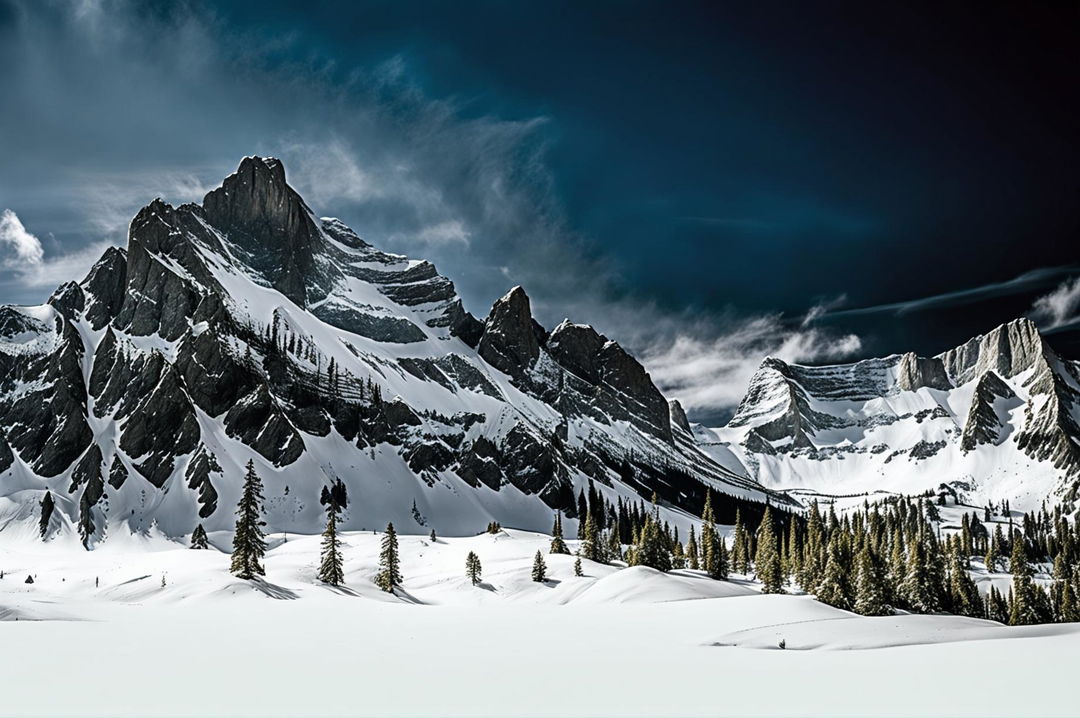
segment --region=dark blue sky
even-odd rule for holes
[[[744,380],[731,366],[772,353],[810,362],[912,349],[931,354],[1032,309],[1039,296],[1060,292],[1037,313],[1046,328],[1068,326],[1076,309],[1078,209],[1078,6],[1074,3],[926,3],[450,2],[48,4],[0,1],[0,93],[10,100],[0,116],[0,209],[11,209],[56,262],[93,243],[122,241],[122,218],[158,193],[175,202],[195,198],[248,153],[281,154],[294,181],[319,213],[340,215],[376,244],[434,259],[457,283],[470,309],[477,314],[514,282],[527,286],[545,323],[566,315],[596,324],[655,362],[649,367],[673,387],[697,391],[672,365],[703,366],[709,381]],[[40,301],[49,292],[45,282],[8,265],[0,301]],[[913,306],[896,303],[987,286],[987,290]],[[722,411],[727,398],[699,402],[701,412]],[[681,355],[664,351],[680,338],[691,344]]]

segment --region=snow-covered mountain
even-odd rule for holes
[[[577,493],[591,480],[610,499],[658,493],[670,505],[699,512],[708,485],[732,507],[742,501],[790,502],[755,483],[736,462],[718,463],[696,445],[681,408],[661,395],[639,362],[589,326],[564,322],[549,332],[533,319],[527,294],[516,287],[495,303],[484,322],[465,312],[452,283],[429,262],[381,252],[336,219],[317,218],[289,184],[278,160],[250,157],[199,205],[172,206],[156,199],[131,221],[127,249],[109,248],[82,282],[61,285],[44,306],[0,306],[0,520],[14,530],[78,531],[92,547],[115,527],[187,535],[200,520],[209,531],[231,527],[244,464],[253,459],[265,483],[268,527],[276,531],[315,532],[324,520],[319,501],[321,488],[340,478],[349,488],[346,528],[372,528],[391,519],[406,529],[432,525],[444,533],[475,533],[491,518],[525,528],[548,528],[553,508],[575,515]],[[48,489],[56,508],[40,507]]]
[[[772,488],[834,494],[851,494],[883,490],[909,493],[945,487],[971,503],[1008,500],[1014,508],[1026,510],[1047,503],[1074,502],[1080,477],[1080,363],[1061,358],[1047,345],[1032,322],[1020,318],[935,357],[919,357],[910,353],[844,365],[807,367],[768,358],[759,368],[732,420],[723,428],[694,427],[700,446],[724,459],[732,451],[761,483]]]

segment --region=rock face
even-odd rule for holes
[[[1015,506],[1076,499],[1080,477],[1080,371],[1077,364],[1060,358],[1047,346],[1030,320],[1018,319],[935,357],[919,357],[910,353],[844,365],[815,367],[794,366],[773,358],[763,361],[736,413],[725,428],[696,430],[699,441],[710,447],[724,447],[733,451],[764,485],[840,494],[889,490],[915,492],[950,484],[969,501],[1009,500]]]
[[[997,444],[1000,440],[1000,435],[1005,423],[997,408],[1000,400],[1011,400],[1016,398],[1015,392],[993,371],[988,371],[977,380],[972,402],[965,421],[961,441],[961,449],[966,452],[974,450],[981,444]]]
[[[750,501],[792,502],[757,485],[737,463],[717,463],[694,443],[684,414],[661,395],[639,362],[589,326],[565,322],[549,333],[533,319],[528,295],[518,286],[497,301],[483,323],[465,311],[452,283],[430,263],[380,251],[335,218],[317,218],[288,182],[278,160],[250,157],[199,205],[151,201],[131,222],[126,249],[108,249],[82,282],[65,284],[41,307],[0,307],[0,493],[25,516],[37,516],[46,491],[55,498],[46,536],[74,533],[91,549],[115,529],[187,534],[200,522],[208,531],[230,529],[246,463],[252,462],[264,481],[269,530],[321,532],[324,517],[316,499],[323,487],[340,480],[357,499],[342,518],[347,528],[367,528],[391,521],[405,529],[414,521],[412,506],[443,533],[472,533],[489,520],[547,530],[554,508],[576,516],[576,494],[591,481],[610,499],[658,494],[667,502],[699,512],[707,487],[729,508]]]
[[[490,365],[511,376],[522,377],[538,358],[540,353],[539,337],[544,334],[543,330],[538,331],[531,313],[530,302],[523,289],[519,286],[513,288],[503,297],[495,302],[486,321],[477,349],[481,357]]]

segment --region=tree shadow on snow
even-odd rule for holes
[[[256,577],[251,579],[249,582],[254,589],[259,591],[271,598],[282,600],[294,600],[299,598],[299,594],[285,587],[269,583],[265,579]]]

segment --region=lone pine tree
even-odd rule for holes
[[[193,532],[191,539],[190,548],[195,549],[208,549],[208,537],[201,523],[199,523]]]
[[[246,469],[246,473],[240,501],[238,505],[231,564],[231,571],[240,578],[247,579],[266,574],[261,562],[266,550],[265,537],[263,530],[265,523],[262,519],[263,486],[255,470],[253,461],[249,460]]]
[[[531,575],[533,582],[545,582],[547,579],[546,572],[547,568],[542,553],[538,550],[535,555]]]
[[[48,532],[49,523],[53,512],[55,508],[55,503],[50,490],[47,490],[41,502],[41,509],[39,523],[39,528],[40,536],[44,539]]]
[[[466,561],[466,576],[474,587],[482,581],[482,568],[480,560],[475,552],[471,551],[467,554]]]
[[[328,516],[326,528],[323,534],[321,550],[321,560],[318,575],[319,580],[332,586],[339,586],[344,583],[343,562],[337,532],[337,511],[331,510],[326,512]]]
[[[380,554],[380,570],[376,577],[376,584],[383,590],[387,592],[393,592],[394,587],[400,585],[403,580],[400,570],[400,562],[397,535],[392,523],[388,523],[382,542],[382,546]]]

